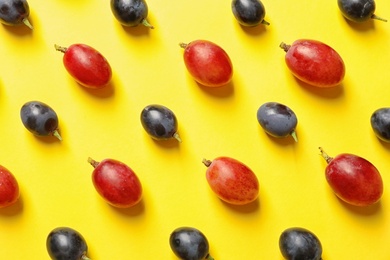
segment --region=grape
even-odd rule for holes
[[[111,0],[110,3],[112,12],[117,20],[123,25],[132,27],[141,24],[152,29],[154,28],[146,19],[148,15],[148,8],[147,3],[143,0]]]
[[[140,117],[141,123],[146,132],[154,139],[159,140],[165,140],[174,138],[181,142],[181,140],[177,131],[178,126],[178,122],[176,117],[172,110],[162,105],[153,104],[145,107],[142,111]]]
[[[345,75],[345,65],[340,55],[331,47],[319,41],[306,39],[295,40],[292,45],[288,45],[282,42],[279,47],[286,51],[285,60],[286,63],[293,75],[302,81],[313,86],[325,88],[337,86],[341,83]]]
[[[178,257],[183,260],[201,260],[205,259],[210,260],[214,260],[209,253],[209,244],[207,239],[203,233],[197,229],[192,227],[179,227],[172,232],[169,240],[171,249],[175,254]]]
[[[258,0],[232,0],[232,1],[231,5],[234,16],[239,23],[244,26],[256,26],[260,24],[270,25],[268,24],[270,23],[264,20],[265,14],[265,10],[264,6],[262,2]]]
[[[253,171],[247,166],[241,162],[233,158],[227,157],[218,157],[211,161],[204,159],[203,163],[208,167],[206,173],[206,178],[210,187],[220,199],[228,203],[236,205],[242,205],[247,204],[256,200],[259,192],[259,183],[257,178]]]
[[[275,102],[267,102],[260,106],[257,112],[257,119],[262,128],[270,135],[276,137],[286,137],[290,135],[297,141],[295,129],[297,125],[297,118],[295,113],[288,107],[282,104]]]
[[[56,45],[55,44],[55,49],[64,53],[63,59],[63,63],[66,69],[71,76],[80,84],[85,87],[92,88],[101,88],[107,85],[111,79],[112,75],[112,71],[110,65],[104,56],[99,52],[95,49],[87,45],[83,44],[74,44],[66,48]]]
[[[189,43],[189,44],[182,43],[178,44],[185,50],[183,56],[185,65],[190,74],[198,83],[208,87],[219,87],[225,85],[230,82],[233,74],[233,70],[232,63],[227,53],[218,45],[212,42],[204,40],[197,40]]]
[[[350,204],[356,206],[369,206],[379,201],[383,193],[383,182],[380,174],[376,167],[367,160],[356,155],[346,153],[340,154],[333,158],[326,154],[320,146],[321,154],[328,164],[325,171],[326,180],[338,198]]]
[[[377,16],[374,14],[376,6],[374,0],[338,0],[338,6],[344,17],[351,21],[356,22],[364,22],[371,19],[375,19],[387,22],[387,20]]]
[[[317,236],[310,231],[306,229],[299,227],[292,227],[294,228],[289,228],[283,231],[279,239],[279,247],[282,254],[286,260],[321,260],[322,250],[322,246]]]
[[[81,234],[77,231],[71,228],[67,227],[59,227],[52,230],[49,234],[46,241],[46,246],[48,253],[53,260],[86,260],[90,259],[86,256],[88,248],[85,240]]]
[[[88,157],[88,161],[94,168],[92,175],[93,184],[96,190],[103,199],[112,206],[120,208],[127,208],[136,205],[142,198],[142,186],[135,172],[127,165],[119,161],[112,159],[106,159],[100,162],[96,161]]]
[[[0,208],[3,208],[11,205],[15,203],[18,199],[20,195],[19,190],[19,186],[17,181],[13,174],[6,168],[5,167],[0,165]]]
[[[33,29],[32,25],[31,24],[28,19],[29,15],[30,15],[30,11],[28,3],[26,0],[0,0],[0,22],[6,25],[19,25],[24,24],[31,29]]]
[[[390,142],[390,108],[380,108],[373,112],[371,116],[371,123],[372,129],[373,129],[376,136],[380,139],[386,142]]]
[[[58,131],[58,118],[56,112],[50,107],[46,104],[42,102],[38,101],[31,101],[24,104],[21,109],[20,114],[23,125],[33,134],[39,136],[48,136],[52,135],[56,137],[60,140],[63,140]]]

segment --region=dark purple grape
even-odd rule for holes
[[[270,135],[276,137],[286,137],[290,135],[297,141],[295,129],[297,125],[297,119],[296,115],[290,108],[285,105],[275,102],[267,102],[260,106],[257,112],[257,119],[262,128]]]
[[[111,0],[110,3],[112,12],[117,20],[123,25],[132,27],[137,26],[141,24],[152,29],[153,29],[153,26],[149,24],[150,23],[146,20],[148,13],[148,8],[147,4],[145,0]]]
[[[310,231],[306,229],[298,227],[292,227],[294,228],[289,228],[282,232],[279,239],[279,247],[281,252],[283,256],[286,260],[322,260],[322,246],[317,236]]]
[[[349,20],[356,22],[364,22],[370,19],[376,19],[381,20],[386,22],[387,20],[379,17],[374,14],[376,6],[374,0],[338,0],[338,6],[343,16]]]
[[[382,140],[386,142],[390,142],[390,108],[380,108],[373,112],[371,116],[371,125],[374,132],[377,137]]]
[[[23,125],[33,134],[39,136],[48,136],[52,135],[56,137],[60,140],[63,140],[58,131],[58,119],[57,115],[53,109],[46,104],[42,102],[38,101],[31,101],[24,104],[21,109],[20,114]]]
[[[241,25],[246,26],[256,26],[260,24],[270,25],[268,24],[270,23],[264,20],[265,14],[265,10],[264,6],[261,1],[257,0],[232,0],[231,5],[232,11],[236,19]]]
[[[0,0],[0,22],[6,25],[19,25],[24,24],[30,28],[31,29],[33,28],[28,19],[30,13],[29,6],[26,0]]]
[[[188,227],[181,227],[176,229],[171,233],[169,241],[170,241],[170,246],[172,250],[176,256],[183,260],[201,260],[205,259],[209,260],[213,260],[209,253],[209,244],[207,239],[203,233],[196,228]]]
[[[48,253],[53,260],[86,260],[90,259],[86,256],[88,249],[88,247],[85,240],[81,234],[77,231],[71,228],[67,227],[58,227],[51,231],[48,236],[46,241],[46,245]]]
[[[181,140],[177,132],[178,124],[177,119],[174,113],[168,108],[164,106],[160,105],[152,104],[154,105],[149,105],[144,108],[141,113],[140,119],[143,127],[148,134],[153,138],[157,140],[165,140],[174,138],[181,142]]]

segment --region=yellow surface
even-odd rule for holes
[[[15,206],[0,210],[0,259],[49,259],[45,243],[48,233],[57,226],[70,226],[84,235],[89,247],[89,255],[93,260],[122,259],[176,259],[169,246],[168,239],[171,232],[179,226],[192,226],[201,230],[209,239],[211,254],[218,260],[253,259],[282,259],[278,246],[279,235],[284,229],[294,226],[304,227],[314,232],[322,242],[324,260],[365,259],[389,260],[390,212],[390,145],[379,141],[370,127],[370,116],[377,108],[390,106],[390,24],[375,20],[358,26],[342,18],[336,1],[263,1],[267,12],[266,19],[272,25],[253,28],[242,28],[233,17],[229,1],[167,1],[149,0],[149,21],[156,29],[122,27],[112,15],[108,1],[46,1],[30,0],[32,31],[25,27],[0,26],[0,86],[1,164],[13,172],[21,187],[21,198]],[[336,198],[324,178],[325,163],[317,148],[321,145],[331,157],[344,152],[357,154],[371,161],[381,171],[385,189],[381,202],[369,208],[352,208]],[[346,65],[346,75],[343,85],[333,89],[318,89],[302,85],[289,72],[284,61],[284,52],[278,47],[281,42],[290,43],[299,38],[310,38],[325,42],[338,51]],[[220,201],[212,192],[205,179],[206,168],[202,163],[203,158],[212,159],[222,155],[236,158],[249,166],[257,174],[260,184],[260,196],[256,203],[241,207],[229,205]],[[133,208],[125,210],[111,207],[102,200],[92,186],[91,175],[93,169],[87,162],[88,156],[98,161],[111,157],[126,163],[137,173],[143,185],[144,193],[142,202]],[[185,68],[179,43],[204,38],[217,43],[229,54],[234,66],[233,83],[218,89],[207,89],[194,82]],[[107,89],[92,91],[81,87],[68,75],[62,63],[62,54],[54,50],[54,44],[66,46],[75,43],[85,43],[99,50],[109,61],[113,70],[112,84]],[[276,101],[288,105],[298,116],[298,144],[289,139],[274,139],[264,133],[256,119],[258,106],[268,101]],[[19,115],[21,105],[30,100],[39,100],[50,105],[58,113],[63,141],[35,137],[23,127]],[[148,137],[139,120],[141,109],[152,103],[165,105],[174,111],[179,121],[179,133],[183,142],[157,142]],[[378,0],[376,15],[390,19],[390,1]]]

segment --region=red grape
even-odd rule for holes
[[[111,79],[112,75],[112,71],[110,65],[104,56],[99,52],[93,48],[87,45],[83,44],[74,44],[66,48],[56,45],[55,46],[56,50],[60,51],[64,53],[63,60],[64,65],[66,69],[73,78],[80,84],[86,87],[93,88],[101,88],[107,85]]]
[[[286,51],[285,60],[286,63],[293,75],[302,81],[313,86],[324,88],[338,86],[342,81],[345,75],[345,65],[340,55],[331,47],[321,42],[315,40],[301,39],[296,41],[291,46],[281,42],[280,47]]]
[[[88,157],[88,162],[95,168],[92,175],[93,184],[98,193],[105,199],[105,201],[113,206],[120,208],[125,208],[133,206],[139,202],[142,198],[142,186],[138,178],[134,172],[130,167],[123,163],[113,159],[106,159],[100,162],[98,162]]]
[[[184,61],[188,71],[197,82],[208,87],[217,87],[225,85],[230,82],[233,74],[233,70],[232,63],[227,53],[219,46],[212,42],[204,40],[197,40],[189,43],[190,44],[181,43],[180,45],[184,50]]]
[[[1,208],[9,206],[13,204],[18,200],[19,196],[19,187],[16,179],[10,171],[4,167],[0,165],[0,208]]]
[[[383,192],[383,184],[381,176],[379,172],[375,166],[364,158],[352,154],[344,153],[333,158],[329,156],[320,148],[321,154],[328,163],[325,174],[327,181],[337,196],[342,200],[350,204],[357,206],[367,206],[375,203],[379,201]]]
[[[247,204],[257,199],[259,191],[259,183],[257,178],[253,171],[247,166],[235,159],[227,157],[219,157],[211,161],[203,159],[203,162],[208,168],[206,172],[206,178],[211,188],[220,199],[231,204],[240,205]]]

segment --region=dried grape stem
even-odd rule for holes
[[[291,45],[286,44],[283,42],[278,46],[281,48],[286,52],[288,51],[291,46]]]
[[[203,159],[202,162],[206,167],[209,167],[211,165],[212,161],[205,159]]]
[[[94,160],[90,157],[88,157],[88,161],[95,169],[98,165],[100,163]]]
[[[327,163],[329,163],[334,159],[328,155],[322,148],[323,147],[319,147],[322,157],[326,160]]]
[[[189,44],[183,43],[179,43],[179,45],[180,47],[185,49],[188,45]]]
[[[267,25],[271,25],[270,24],[268,21],[264,20],[263,21],[262,19],[261,24]]]
[[[68,50],[66,49],[68,48],[60,46],[56,44],[54,46],[56,50],[64,53]]]

